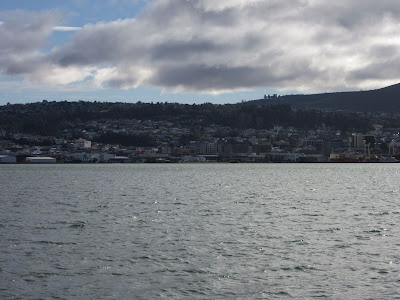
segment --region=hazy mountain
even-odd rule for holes
[[[289,104],[292,108],[299,109],[312,109],[335,110],[339,110],[355,112],[387,112],[400,113],[400,84],[390,86],[376,90],[364,91],[342,92],[306,95],[287,95],[272,99],[263,99],[246,102],[250,104],[271,105],[269,104]]]

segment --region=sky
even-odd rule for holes
[[[231,103],[261,98],[266,94],[293,94],[375,89],[398,83],[400,75],[400,7],[397,0],[223,0],[104,0],[100,1],[82,0],[14,0],[0,2],[0,104],[36,102],[42,100],[147,102],[212,103]]]

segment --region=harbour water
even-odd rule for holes
[[[94,164],[90,165],[0,165],[0,299],[296,299],[324,298],[329,299],[400,299],[400,165],[396,164],[145,164],[111,165]]]

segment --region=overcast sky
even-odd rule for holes
[[[400,82],[400,6],[398,0],[223,0],[113,0],[105,1],[73,0],[69,1],[49,0],[14,0],[0,2],[0,104],[49,100],[153,101],[225,103],[260,98],[266,93],[309,93],[379,88]]]

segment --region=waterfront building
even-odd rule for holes
[[[128,157],[120,156],[116,156],[111,158],[107,161],[110,163],[129,163],[130,161]]]
[[[300,157],[301,155],[297,153],[291,153],[275,152],[271,152],[266,155],[266,161],[269,162],[281,162],[279,163],[288,162],[299,162]]]
[[[15,156],[5,155],[0,155],[0,163],[16,163],[16,158]]]
[[[93,159],[97,159],[95,160],[99,161],[99,154],[83,153],[74,153],[73,156],[75,161],[79,161],[88,163],[93,161]]]
[[[181,161],[184,163],[202,162],[206,162],[206,158],[202,156],[185,156],[184,158],[183,156]]]
[[[51,157],[27,157],[26,160],[27,163],[38,164],[45,164],[56,163],[56,159]]]

